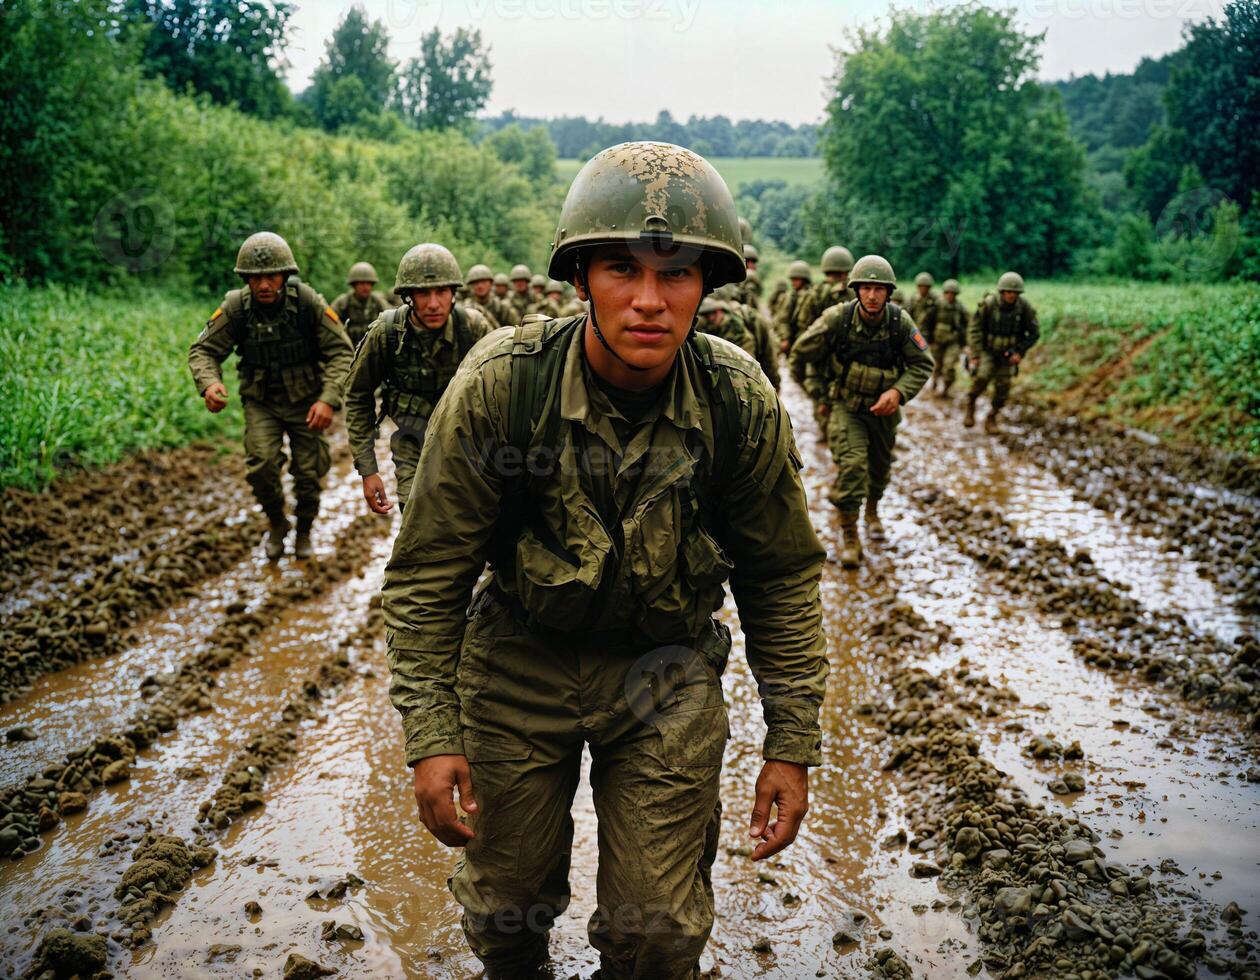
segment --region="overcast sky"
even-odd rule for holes
[[[683,119],[692,114],[787,120],[794,123],[820,120],[825,106],[824,78],[833,70],[830,46],[838,43],[849,26],[877,24],[890,4],[849,0],[412,0],[368,0],[363,4],[370,17],[385,21],[393,39],[392,54],[402,62],[416,51],[418,37],[436,24],[446,33],[460,26],[479,28],[490,47],[494,86],[487,110],[491,115],[510,108],[526,116],[582,115],[617,122],[651,120],[662,107]],[[1143,56],[1159,56],[1180,46],[1182,26],[1211,16],[1219,19],[1224,0],[1015,0],[1018,19],[1025,29],[1045,33],[1041,74],[1047,80],[1078,74],[1130,71]],[[289,54],[289,83],[296,90],[304,89],[323,54],[325,41],[351,3],[346,0],[297,0]],[[899,5],[931,10],[946,5],[946,0],[907,0]]]

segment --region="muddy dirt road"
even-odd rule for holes
[[[744,833],[763,729],[739,634],[724,684],[733,727],[724,776],[724,831],[715,872],[717,923],[703,965],[717,976],[1260,977],[1260,784],[1255,496],[1195,481],[1194,467],[1145,447],[1098,441],[1070,426],[1017,423],[996,440],[960,428],[957,409],[924,396],[907,409],[895,482],[884,506],[890,539],[855,573],[829,562],[822,581],[833,670],[825,713],[826,765],[812,774],[812,810],[798,844],[765,867],[750,864]],[[388,702],[377,592],[393,526],[366,514],[344,448],[336,456],[314,562],[265,564],[238,463],[192,450],[90,476],[52,512],[10,493],[1,538],[23,557],[6,568],[1,613],[0,733],[0,919],[0,975],[316,976],[300,957],[349,977],[475,977],[445,882],[454,857],[419,830],[396,717]],[[559,923],[552,945],[558,976],[589,976],[596,966],[584,936],[594,897],[595,828],[588,788],[578,794],[572,907]],[[839,528],[824,497],[832,469],[801,391],[786,381],[817,525],[828,549],[838,551]],[[220,493],[211,514],[200,508],[200,476],[213,465]]]

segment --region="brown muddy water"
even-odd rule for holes
[[[723,776],[723,835],[714,874],[718,918],[701,966],[725,977],[862,976],[876,947],[896,949],[916,977],[974,976],[982,949],[957,895],[908,871],[919,855],[880,842],[915,822],[889,773],[886,735],[869,721],[862,706],[885,700],[884,665],[872,651],[869,630],[891,590],[954,640],[919,664],[933,673],[963,660],[1019,695],[1017,704],[980,724],[981,751],[1035,801],[1079,814],[1098,834],[1109,858],[1173,883],[1188,903],[1239,904],[1246,929],[1260,928],[1260,784],[1245,777],[1258,764],[1241,726],[1222,726],[1151,682],[1092,669],[1077,656],[1058,623],[917,519],[912,488],[938,486],[972,506],[993,505],[1024,534],[1088,552],[1100,570],[1152,610],[1181,613],[1192,630],[1228,640],[1258,626],[1171,546],[1079,501],[1036,461],[959,425],[960,410],[923,397],[907,409],[894,484],[883,507],[890,539],[855,573],[828,562],[821,585],[833,672],[823,715],[827,762],[811,774],[811,811],[797,844],[764,866],[749,862],[745,830],[764,728],[739,634],[724,683],[733,728]],[[397,718],[388,700],[382,636],[351,653],[353,677],[300,723],[296,757],[267,777],[263,805],[211,839],[219,854],[151,925],[152,941],[132,951],[110,940],[108,970],[127,977],[277,976],[295,951],[348,977],[473,977],[479,973],[460,932],[458,909],[444,886],[456,856],[426,835],[416,819]],[[197,812],[251,736],[267,729],[328,654],[351,643],[378,588],[391,536],[377,539],[364,571],[295,606],[253,639],[249,653],[216,675],[212,710],[190,714],[139,756],[127,781],[91,791],[87,808],[44,833],[39,851],[0,865],[0,974],[28,971],[40,938],[56,926],[113,934],[114,888],[142,829],[194,836]],[[40,678],[27,694],[0,708],[0,730],[29,727],[36,740],[6,744],[0,762],[0,787],[16,784],[94,738],[115,732],[136,705],[144,677],[171,671],[210,635],[229,603],[257,603],[274,581],[297,573],[292,558],[270,567],[258,551],[250,559],[201,582],[195,596],[148,619],[123,652]],[[590,976],[597,964],[584,935],[595,902],[595,820],[585,781],[575,804],[573,902],[552,936],[558,976]],[[787,379],[783,396],[795,419],[816,526],[831,553],[838,553],[839,528],[825,494],[833,471],[802,392]],[[324,550],[363,505],[357,481],[343,459],[333,471],[316,542]],[[1065,765],[1033,760],[1025,749],[1036,734],[1081,743],[1084,791],[1057,795],[1048,786]],[[361,929],[362,940],[320,938],[329,920]],[[358,877],[340,898],[308,897],[350,874]],[[858,933],[860,944],[833,945],[840,928]]]

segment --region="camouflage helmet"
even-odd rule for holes
[[[803,260],[798,259],[791,262],[788,267],[786,274],[789,279],[798,278],[808,280],[812,279],[812,273],[808,264]]]
[[[484,264],[476,264],[469,269],[465,279],[465,284],[471,284],[478,281],[487,280],[491,280],[495,277],[488,266]]]
[[[899,288],[893,290],[891,298],[891,301],[899,305],[905,305],[905,299],[903,291]]]
[[[854,267],[854,257],[848,249],[839,245],[834,245],[825,250],[821,258],[821,269],[824,273],[833,272],[848,272]]]
[[[950,278],[945,280],[942,286],[942,291],[945,293],[952,293],[957,294],[961,292],[960,284],[957,279]]]
[[[759,261],[759,255],[754,245],[746,242],[743,246],[743,252],[745,261]]]
[[[738,223],[742,242],[746,244],[751,244],[753,237],[753,231],[750,222],[745,218],[741,216],[738,219]]]
[[[915,286],[930,286],[934,285],[934,279],[930,273],[924,271],[916,275],[915,280]]]
[[[1004,291],[1013,291],[1021,293],[1025,290],[1024,278],[1014,271],[1007,271],[1000,276],[998,281],[997,288],[999,292]]]
[[[872,254],[864,256],[857,260],[851,271],[849,284],[855,288],[860,284],[865,283],[886,285],[891,289],[896,286],[896,279],[894,271],[891,265],[884,257]]]
[[[506,273],[496,273],[493,277],[494,286],[505,285],[503,286],[510,285],[510,281],[511,281]]]
[[[547,277],[540,274],[533,274],[530,278],[529,282],[531,288],[538,287],[545,287],[547,281]]]
[[[347,274],[346,281],[348,285],[352,285],[357,282],[369,282],[373,284],[378,282],[378,276],[372,264],[365,262],[356,262],[350,268]]]
[[[717,311],[721,308],[718,302],[714,300],[711,296],[706,296],[702,301],[697,311],[698,315],[703,316],[710,314]]]
[[[550,279],[545,282],[544,293],[549,294],[553,292],[558,292],[563,294],[565,290],[565,284],[555,279]]]
[[[240,276],[259,275],[277,273],[298,273],[299,269],[289,245],[280,235],[264,231],[252,234],[240,245],[234,270]]]
[[[444,246],[434,243],[422,243],[413,247],[403,256],[398,268],[394,291],[401,295],[403,291],[422,288],[457,287],[464,283],[459,265],[453,254]]]
[[[525,280],[529,280],[531,276],[530,268],[523,264],[516,264],[511,270],[509,277],[509,281]]]
[[[740,297],[737,288],[734,284],[726,284],[712,291],[712,295],[715,299],[720,301],[725,300],[734,301],[738,301]]]
[[[603,244],[642,242],[668,254],[677,246],[692,246],[707,252],[706,285],[710,288],[744,280],[746,270],[738,219],[730,191],[718,172],[701,155],[665,142],[639,141],[623,143],[601,151],[585,164],[574,179],[563,204],[549,262],[549,274],[556,279],[572,281],[578,254],[585,247]]]

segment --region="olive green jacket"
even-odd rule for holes
[[[972,355],[978,357],[982,351],[999,354],[1009,350],[1017,351],[1022,357],[1038,342],[1040,334],[1038,317],[1034,308],[1021,296],[1010,306],[1003,304],[998,296],[990,294],[983,298],[966,329],[967,346]]]
[[[944,299],[930,289],[926,297],[918,295],[917,287],[904,307],[929,341],[934,341],[939,306]]]
[[[340,294],[331,303],[332,309],[337,313],[351,338],[362,337],[368,327],[383,311],[399,306],[400,302],[390,294],[389,296],[377,290],[373,290],[366,300],[360,300],[351,290]]]
[[[189,351],[188,364],[198,393],[203,394],[210,385],[222,381],[222,362],[245,341],[248,328],[247,317],[260,316],[261,310],[256,304],[248,304],[248,312],[240,317],[228,315],[224,310],[239,306],[247,287],[226,294],[222,305],[216,309]],[[317,292],[304,283],[298,285],[300,304],[309,304],[318,310],[317,342],[320,353],[318,368],[319,392],[315,400],[323,401],[335,409],[341,407],[341,389],[353,356],[353,347],[338,316]],[[274,305],[275,317],[264,317],[264,322],[284,315],[284,296]],[[242,391],[242,396],[262,397],[262,393]]]
[[[819,582],[824,553],[810,521],[789,416],[751,358],[732,345],[713,338],[714,359],[731,380],[741,406],[738,451],[719,497],[696,492],[694,474],[706,472],[713,458],[716,399],[690,345],[683,350],[654,407],[635,428],[622,418],[593,380],[583,352],[584,318],[566,353],[558,388],[562,441],[557,469],[539,480],[535,520],[502,536],[494,582],[535,629],[585,639],[600,630],[643,639],[646,650],[668,643],[690,644],[710,629],[710,616],[724,604],[724,583],[729,577],[746,641],[747,661],[760,688],[766,725],[764,757],[814,765],[822,759],[818,715],[828,670],[820,613]],[[409,765],[430,755],[463,753],[455,680],[470,594],[492,552],[492,534],[520,467],[519,447],[510,446],[508,420],[515,328],[493,333],[468,356],[430,421],[418,470],[426,505],[407,508],[384,578],[383,594],[393,703],[402,714]]]
[[[390,352],[388,348],[394,334],[392,324],[379,317],[369,328],[355,355],[346,379],[344,396],[348,439],[355,467],[361,478],[378,473],[378,463],[375,450],[375,437],[377,424],[376,405],[376,391],[389,379]],[[448,317],[434,350],[435,367],[453,367],[459,363],[459,351],[452,316]],[[469,330],[475,343],[494,329],[475,307],[465,306]],[[408,322],[409,330],[428,329],[418,328]]]

